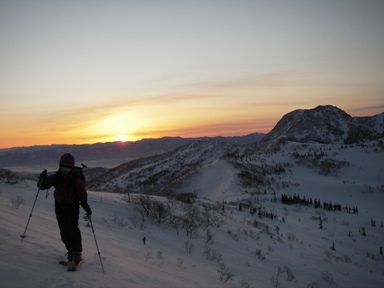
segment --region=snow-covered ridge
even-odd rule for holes
[[[40,196],[36,198],[36,181],[24,181],[14,185],[0,183],[0,250],[1,254],[0,269],[1,286],[6,287],[179,287],[237,287],[241,288],[274,287],[381,287],[384,280],[384,258],[382,251],[384,236],[384,216],[382,206],[384,202],[384,151],[381,139],[352,145],[290,142],[279,143],[279,148],[265,153],[242,153],[246,150],[231,150],[232,145],[226,145],[227,151],[214,143],[192,143],[167,155],[175,159],[159,156],[137,160],[137,166],[130,162],[110,171],[111,179],[125,180],[120,171],[127,169],[136,175],[143,166],[142,178],[151,177],[150,170],[158,174],[162,166],[181,165],[202,168],[196,173],[191,173],[182,186],[175,185],[186,192],[197,191],[198,199],[188,204],[178,201],[171,194],[166,197],[132,193],[126,194],[89,191],[89,202],[93,211],[93,223],[105,271],[103,275],[92,232],[84,221],[80,226],[82,231],[85,263],[77,273],[69,273],[58,264],[66,252],[60,238],[54,214],[52,191],[40,191]],[[358,214],[352,210],[338,211],[300,204],[284,205],[281,201],[282,195],[296,195],[326,203],[339,204],[343,207],[358,207]],[[20,237],[23,232],[35,198],[37,200],[23,244]],[[13,206],[19,198],[24,200],[19,207]],[[243,171],[240,178],[236,177],[237,171]],[[146,245],[141,241],[146,236]]]
[[[341,143],[350,144],[377,139],[384,136],[384,113],[369,117],[352,117],[341,109],[328,105],[326,106],[319,106],[313,109],[305,110],[295,110],[285,115],[270,132],[263,138],[263,142],[280,139],[285,139],[298,142],[305,142],[314,141],[322,143]]]
[[[190,188],[191,178],[195,179],[195,174],[207,174],[207,165],[217,160],[230,165],[232,174],[230,186],[236,185],[244,191],[262,191],[266,189],[273,190],[277,184],[267,177],[271,172],[282,170],[285,163],[272,163],[267,159],[271,153],[284,153],[280,150],[286,150],[285,143],[296,143],[300,145],[311,147],[314,152],[326,155],[321,159],[314,160],[311,165],[323,173],[331,166],[340,166],[344,159],[336,159],[334,153],[324,153],[324,151],[338,149],[334,147],[350,147],[370,145],[382,152],[384,148],[383,139],[383,114],[370,117],[353,118],[343,111],[333,106],[320,106],[310,110],[297,110],[288,114],[277,124],[275,128],[260,141],[245,145],[226,144],[213,141],[198,141],[163,154],[128,162],[108,171],[89,183],[91,188],[99,191],[136,192],[163,195],[167,193],[175,193],[199,191],[199,187]],[[221,192],[225,193],[225,189]]]

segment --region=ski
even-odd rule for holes
[[[63,260],[59,262],[60,265],[67,266],[72,266],[73,264],[73,262],[68,262]]]
[[[83,264],[84,260],[82,259],[81,261],[76,264],[69,266],[68,265],[67,271],[74,272],[78,270],[81,266]]]

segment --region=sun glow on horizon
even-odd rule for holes
[[[382,29],[384,22],[382,1],[360,1],[357,5],[344,1],[304,1],[293,4],[287,1],[246,1],[240,5],[235,1],[220,1],[220,10],[213,1],[180,1],[176,4],[166,6],[142,1],[132,6],[131,1],[117,1],[112,5],[96,2],[89,10],[86,1],[68,1],[67,9],[63,9],[61,2],[34,1],[32,6],[20,1],[0,1],[0,27],[0,31],[4,45],[0,45],[0,120],[3,124],[0,128],[0,149],[54,144],[75,145],[116,142],[124,146],[140,140],[167,137],[193,138],[197,137],[238,136],[254,133],[269,133],[284,115],[298,109],[311,109],[321,105],[334,105],[354,117],[372,116],[383,112],[384,39]],[[312,11],[321,11],[315,18]],[[325,23],[322,15],[329,15]]]
[[[121,142],[128,142],[129,140],[129,138],[125,135],[118,135],[117,138],[116,136],[114,141]]]

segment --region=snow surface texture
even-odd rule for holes
[[[281,152],[270,155],[263,160],[272,163],[290,163],[285,172],[276,177],[284,184],[276,192],[277,201],[273,202],[274,194],[244,194],[244,189],[237,186],[233,176],[233,167],[219,160],[205,167],[203,172],[190,179],[191,190],[198,189],[202,199],[193,204],[200,209],[202,201],[216,205],[211,212],[217,224],[206,229],[202,226],[189,237],[183,228],[178,231],[165,222],[161,224],[140,212],[140,208],[132,203],[127,203],[127,195],[89,191],[89,202],[93,212],[93,224],[105,271],[101,267],[92,231],[82,220],[80,226],[82,233],[85,262],[78,272],[69,273],[59,264],[66,252],[62,243],[54,214],[53,191],[40,191],[24,241],[19,237],[24,231],[37,191],[35,182],[25,181],[15,185],[0,183],[0,256],[0,287],[9,287],[207,287],[384,287],[384,257],[380,252],[380,247],[384,246],[384,209],[384,159],[382,150],[378,152],[373,144],[343,148],[333,145],[289,143]],[[349,166],[341,167],[338,172],[328,176],[320,175],[313,167],[298,164],[291,157],[293,151],[298,151],[302,156],[319,146],[335,159],[349,161]],[[283,205],[280,200],[281,194],[293,194],[358,208],[358,214],[320,209],[302,205]],[[277,220],[256,214],[251,215],[249,209],[239,210],[238,199],[245,204],[247,199],[256,207],[263,207],[265,211],[277,215]],[[189,207],[155,196],[156,201],[172,205],[174,214],[183,215]],[[12,207],[18,196],[25,201],[17,209]],[[138,194],[131,194],[131,200],[138,198]],[[222,199],[227,201],[222,211]],[[146,246],[141,240],[146,236]],[[318,227],[322,218],[322,230]]]

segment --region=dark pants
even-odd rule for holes
[[[66,249],[71,252],[82,252],[82,242],[80,230],[78,226],[79,212],[79,205],[62,205],[55,203],[55,209],[56,217],[60,231],[61,239],[65,245]]]

